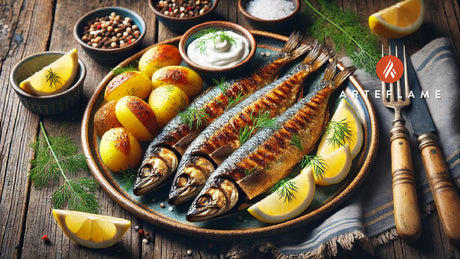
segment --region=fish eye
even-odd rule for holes
[[[211,201],[211,197],[207,195],[204,195],[202,196],[198,199],[197,204],[198,205],[203,207],[209,205],[209,204]]]
[[[151,168],[148,166],[144,166],[146,167],[142,168],[140,176],[142,177],[146,177],[150,175],[151,175]]]
[[[183,187],[183,186],[187,185],[187,184],[189,181],[190,180],[188,175],[180,175],[177,179],[176,185],[179,187]]]

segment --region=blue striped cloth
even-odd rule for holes
[[[276,248],[273,250],[277,258],[296,258],[319,257],[335,255],[342,249],[350,250],[358,241],[362,247],[371,249],[398,237],[395,228],[393,213],[392,188],[389,133],[392,127],[393,111],[384,107],[381,100],[374,98],[373,102],[379,119],[379,126],[380,132],[377,158],[367,178],[360,188],[344,206],[326,219],[308,226],[295,232],[283,236],[273,244]],[[460,101],[460,83],[459,70],[456,64],[455,55],[449,40],[445,38],[440,38],[433,41],[410,57],[417,72],[421,86],[424,92],[430,95],[426,100],[436,126],[438,130],[438,135],[450,172],[455,179],[460,179]],[[419,197],[420,207],[429,213],[432,208],[433,201],[421,159],[417,149],[415,136],[411,136],[412,154],[415,175]],[[365,88],[372,92],[381,88],[381,80],[359,70],[354,73]],[[439,95],[436,99],[436,89]],[[345,66],[348,60],[344,60]],[[408,129],[411,123],[407,123]]]

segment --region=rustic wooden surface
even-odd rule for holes
[[[79,104],[69,114],[58,116],[37,116],[24,108],[9,85],[9,76],[13,66],[21,59],[35,53],[50,50],[68,51],[77,45],[72,36],[73,25],[84,13],[99,7],[116,5],[129,8],[137,12],[145,19],[147,26],[147,34],[143,43],[144,47],[179,35],[159,23],[149,8],[147,1],[111,0],[87,1],[81,0],[0,0],[0,80],[2,87],[0,91],[0,234],[0,258],[52,258],[99,257],[116,258],[120,257],[135,258],[143,257],[158,258],[176,258],[187,257],[187,250],[191,249],[192,255],[188,258],[218,258],[235,255],[234,244],[239,244],[247,257],[265,257],[260,251],[251,249],[250,241],[228,241],[202,240],[172,233],[141,221],[119,206],[101,189],[97,192],[101,205],[100,213],[128,219],[132,221],[133,225],[144,224],[144,228],[152,234],[152,242],[143,244],[134,229],[129,230],[120,243],[108,249],[94,250],[83,248],[68,239],[57,225],[51,214],[51,194],[58,186],[51,186],[38,190],[32,186],[27,176],[34,153],[30,146],[39,133],[39,121],[43,121],[50,134],[68,133],[80,146],[80,128],[82,115],[86,104],[100,81],[112,67],[98,64],[78,48],[80,56],[88,69],[84,89],[84,96]],[[374,256],[380,258],[460,258],[460,250],[446,238],[440,226],[438,216],[434,214],[423,220],[423,234],[419,241],[412,245],[398,239],[376,249],[374,255],[369,254],[358,245],[351,251],[340,251],[340,257],[355,257]],[[460,13],[458,0],[442,0],[438,1],[427,1],[427,11],[424,25],[418,32],[404,39],[411,53],[438,36],[446,36],[452,39],[458,58],[460,51]],[[370,1],[350,0],[339,0],[339,6],[357,11],[361,14],[365,23],[368,15],[397,1],[375,0]],[[230,20],[251,27],[237,11],[236,0],[220,0],[215,19]],[[51,243],[47,245],[42,242],[41,238],[44,233],[51,238]],[[282,34],[288,34],[292,29],[288,29]]]

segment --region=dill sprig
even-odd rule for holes
[[[293,134],[292,138],[290,142],[290,145],[292,145],[296,146],[299,150],[303,151],[303,147],[301,143],[300,137],[296,134]]]
[[[211,28],[210,28],[203,30],[197,34],[196,39],[197,37],[195,48],[199,50],[200,53],[205,54],[206,54],[208,41],[212,41],[215,47],[216,41],[226,41],[231,45],[232,45],[236,44],[236,40],[231,36],[229,35],[224,31],[219,31],[215,29]]]
[[[187,107],[186,109],[179,113],[179,115],[183,123],[187,124],[190,129],[196,128],[194,129],[198,130],[206,121],[206,118],[210,116],[211,115],[207,114],[204,108],[191,107]]]
[[[375,74],[376,65],[380,57],[380,46],[378,42],[378,37],[370,32],[369,28],[363,25],[360,15],[351,11],[342,11],[335,2],[323,0],[318,0],[319,8],[315,8],[308,0],[304,0],[306,4],[310,7],[309,17],[315,17],[315,13],[322,19],[315,19],[312,26],[309,27],[308,34],[317,39],[324,42],[328,37],[338,52],[343,51],[351,58],[355,66],[364,70],[369,73]]]
[[[228,97],[228,102],[226,108],[227,110],[231,108],[235,105],[239,103],[242,100],[246,98],[246,95],[243,94],[241,90],[240,90],[235,97]]]
[[[58,73],[53,71],[52,68],[50,68],[47,70],[46,77],[46,82],[49,84],[50,88],[54,87],[59,83],[61,78],[58,74]]]
[[[127,66],[115,68],[113,69],[112,70],[113,75],[116,76],[118,75],[126,72],[137,71],[137,65],[132,64],[128,64]]]
[[[247,125],[241,128],[240,128],[238,137],[241,144],[244,144],[258,129],[265,128],[273,128],[277,126],[276,120],[275,118],[271,118],[270,113],[271,112],[266,111],[262,112],[261,110],[258,114],[254,116],[252,112],[250,115],[250,119],[252,123],[252,125]]]
[[[329,122],[327,127],[326,128],[326,134],[331,135],[329,134],[333,135],[327,139],[328,143],[333,145],[333,146],[337,148],[345,145],[346,143],[351,141],[351,131],[348,122],[346,122],[346,119],[342,119],[342,120],[338,122],[336,121],[331,121]]]
[[[284,178],[273,186],[270,190],[271,193],[275,192],[278,194],[279,198],[284,200],[284,202],[291,202],[294,197],[295,199],[294,191],[295,193],[298,189],[298,188],[293,180],[292,182],[292,178]]]
[[[212,80],[213,82],[216,86],[217,87],[225,94],[226,90],[227,90],[230,84],[225,80],[225,77],[221,77],[220,80],[213,78]]]
[[[134,185],[136,177],[136,173],[134,170],[130,169],[121,172],[121,176],[120,183],[125,190],[127,190],[131,189]]]
[[[39,123],[43,134],[43,139],[38,139],[32,146],[36,153],[36,158],[31,161],[32,168],[29,173],[29,177],[33,184],[39,190],[52,182],[59,180],[61,175],[65,182],[52,194],[52,202],[55,208],[62,208],[67,204],[69,209],[83,211],[92,213],[96,213],[99,207],[95,191],[98,185],[93,179],[84,178],[72,179],[68,178],[68,174],[76,174],[79,170],[89,171],[84,155],[78,153],[78,148],[68,136],[51,137],[47,135],[42,122]]]
[[[318,178],[322,178],[325,172],[326,166],[325,162],[324,161],[321,157],[317,156],[305,155],[302,159],[300,163],[300,167],[303,168],[309,166],[312,168],[313,172]]]

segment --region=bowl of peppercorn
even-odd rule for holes
[[[192,27],[209,19],[216,8],[219,0],[149,0],[149,5],[158,20],[170,29],[179,32],[183,32]]]
[[[78,21],[74,27],[74,37],[87,54],[98,62],[104,64],[116,64],[134,54],[139,50],[146,31],[146,26],[142,17],[132,10],[120,7],[107,7],[94,10],[86,14]]]

